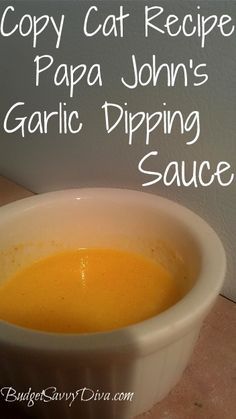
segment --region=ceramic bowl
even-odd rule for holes
[[[166,396],[179,380],[190,358],[203,321],[213,304],[221,288],[225,272],[225,254],[219,238],[209,225],[198,216],[186,208],[159,196],[131,190],[102,188],[88,188],[47,193],[25,199],[0,208],[0,282],[20,268],[39,258],[59,250],[77,247],[116,247],[145,253],[174,268],[176,261],[180,258],[187,265],[189,288],[185,296],[171,308],[152,318],[125,328],[104,333],[84,334],[60,334],[35,331],[16,326],[3,321],[0,322],[0,385],[2,398],[9,396],[9,402],[21,397],[19,405],[35,418],[49,418],[118,419],[131,418],[147,410]]]

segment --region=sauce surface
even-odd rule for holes
[[[140,254],[112,249],[79,249],[55,254],[40,260],[26,268],[19,271],[0,286],[0,319],[25,327],[50,332],[75,333],[85,333],[106,331],[127,326],[149,318],[165,310],[178,301],[182,295],[181,289],[176,278],[160,264]]]

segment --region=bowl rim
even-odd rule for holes
[[[16,216],[22,211],[33,209],[34,207],[52,202],[68,199],[95,199],[99,197],[109,198],[109,200],[125,199],[145,203],[153,208],[165,209],[167,215],[176,218],[189,229],[193,236],[201,246],[203,265],[198,279],[192,289],[177,303],[158,315],[135,324],[122,328],[106,332],[102,332],[82,334],[70,334],[39,331],[22,327],[0,320],[0,344],[20,347],[24,349],[31,349],[43,351],[75,352],[85,356],[93,355],[99,353],[108,354],[112,352],[122,355],[128,355],[132,352],[150,352],[161,346],[162,347],[188,333],[192,330],[194,325],[201,323],[213,304],[222,286],[226,269],[226,258],[223,246],[215,231],[200,217],[189,209],[173,201],[158,195],[137,190],[118,188],[87,188],[77,188],[43,193],[19,200],[0,207],[0,223],[9,220],[12,216]]]

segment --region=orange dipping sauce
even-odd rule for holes
[[[176,278],[162,265],[143,255],[114,249],[90,248],[84,248],[54,254],[46,258],[42,259],[19,271],[0,286],[0,318],[11,323],[28,328],[51,332],[72,333],[86,333],[106,331],[127,326],[141,321],[156,315],[176,303],[183,295],[181,288]]]

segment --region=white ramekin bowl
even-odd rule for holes
[[[166,199],[141,192],[121,189],[89,188],[47,193],[22,200],[0,208],[0,282],[19,268],[56,250],[75,247],[117,247],[146,253],[171,263],[176,255],[181,256],[188,266],[188,275],[192,282],[191,288],[182,300],[158,316],[125,328],[105,333],[70,335],[39,332],[15,326],[3,321],[0,322],[0,387],[13,387],[17,393],[24,392],[29,394],[53,387],[59,392],[73,392],[88,387],[87,399],[94,394],[90,401],[81,401],[79,395],[70,408],[68,401],[36,401],[33,407],[27,407],[27,400],[19,402],[33,417],[46,418],[121,419],[133,417],[147,410],[164,397],[178,381],[189,360],[203,320],[209,311],[222,286],[225,272],[225,256],[223,248],[215,232],[199,217],[187,209]],[[135,393],[131,401],[95,401],[95,392],[100,394],[109,392],[112,396],[117,393]],[[173,251],[171,261],[165,251],[170,247]]]

